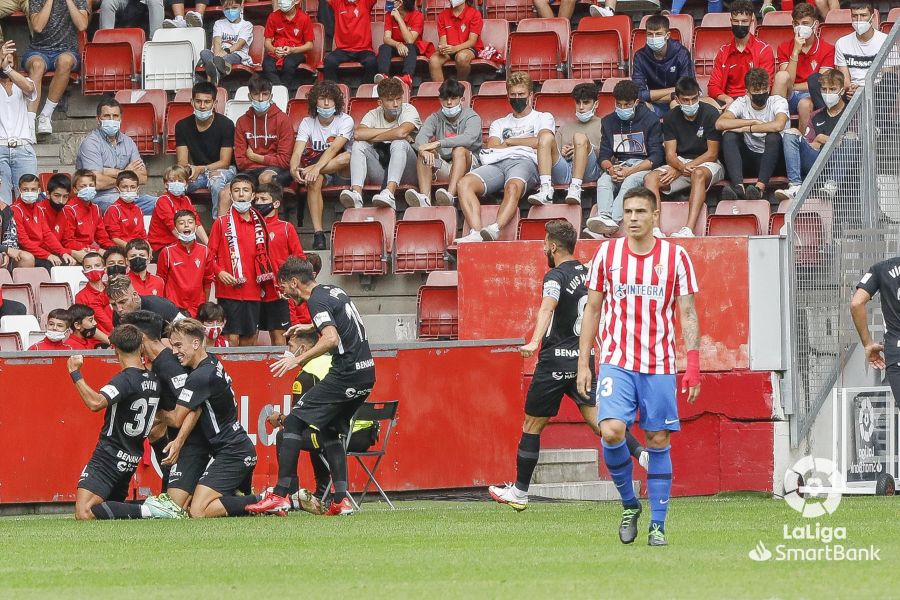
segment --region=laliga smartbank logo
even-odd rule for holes
[[[848,533],[846,527],[823,525],[818,521],[798,526],[783,524],[780,542],[767,544],[761,539],[748,554],[750,559],[757,562],[773,561],[880,561],[880,549],[872,545],[865,547],[856,547],[846,543]],[[785,500],[789,506],[807,519],[815,519],[835,512],[841,501],[840,489],[844,486],[843,476],[831,460],[804,456],[786,472],[784,479]]]

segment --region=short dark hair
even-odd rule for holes
[[[770,86],[769,75],[765,69],[757,67],[749,70],[745,77],[745,86],[749,94],[750,88],[757,88],[766,87],[767,90]]]
[[[465,88],[459,81],[454,78],[448,78],[441,83],[438,92],[439,99],[458,98],[456,97],[462,98],[465,94]]]
[[[248,90],[249,94],[254,94],[264,92],[271,92],[273,88],[271,80],[258,74],[254,74],[248,81]]]
[[[121,316],[121,324],[128,324],[136,327],[151,340],[156,341],[161,340],[165,323],[163,317],[156,313],[143,309]]]
[[[201,322],[216,321],[225,321],[226,315],[224,308],[219,304],[211,302],[205,302],[198,307],[196,319]]]
[[[118,246],[113,246],[106,249],[105,250],[102,256],[103,263],[105,263],[109,257],[116,254],[121,255],[123,258],[127,255],[124,249]]]
[[[868,1],[857,1],[850,4],[850,10],[864,10],[866,9],[875,14],[875,3]]]
[[[256,183],[253,178],[248,175],[244,173],[238,173],[231,181],[229,184],[229,190],[237,183],[244,182],[249,183],[251,187],[251,190],[255,193],[257,189]]]
[[[317,103],[319,98],[327,98],[333,100],[335,107],[335,114],[340,114],[344,112],[345,99],[342,90],[334,81],[328,80],[323,80],[313,85],[308,94],[307,99],[309,110],[309,115],[313,117],[317,117]]]
[[[256,193],[268,193],[271,197],[273,201],[281,202],[283,199],[283,189],[281,185],[274,181],[267,183],[261,183],[257,188]]]
[[[218,91],[215,85],[208,81],[200,81],[195,84],[192,88],[191,97],[193,99],[199,94],[206,94],[211,95],[214,100],[217,96]]]
[[[196,223],[197,219],[195,214],[193,211],[186,209],[181,209],[175,212],[173,219],[175,223],[180,218],[187,216],[193,218]]]
[[[733,16],[741,14],[749,15],[752,17],[756,14],[752,2],[749,0],[734,0],[731,4],[730,13]]]
[[[322,267],[322,260],[320,256],[316,253],[312,252],[307,252],[306,257],[307,261],[312,265],[314,276],[318,275],[321,271]]]
[[[133,325],[125,324],[121,324],[115,327],[109,337],[110,342],[112,346],[126,354],[134,354],[140,349],[143,339],[141,330]]]
[[[639,186],[629,190],[624,196],[623,201],[633,197],[639,197],[649,200],[654,211],[657,208],[658,204],[657,198],[653,191],[643,186]]]
[[[77,303],[72,305],[68,308],[68,312],[73,328],[76,323],[79,323],[88,317],[95,315],[95,311],[87,305]]]
[[[121,170],[116,177],[116,186],[120,185],[123,180],[131,180],[137,183],[140,183],[139,177],[134,171],[128,170]]]
[[[578,238],[578,234],[575,229],[569,221],[565,219],[555,219],[545,223],[545,230],[550,241],[554,242],[566,249],[567,252],[571,254],[574,250]]]
[[[664,14],[655,14],[648,17],[645,26],[645,30],[657,30],[662,29],[666,31],[670,31],[670,21]]]
[[[119,108],[121,113],[121,104],[112,96],[103,96],[98,103],[96,110],[96,114],[99,118],[103,108],[108,107]]]
[[[72,328],[72,319],[71,315],[69,311],[65,309],[58,308],[50,311],[47,316],[48,320],[51,319],[56,319],[65,322],[68,328]]]
[[[35,182],[40,183],[40,179],[36,175],[29,173],[21,175],[18,181],[18,185],[20,186],[26,183],[33,183]]]
[[[71,193],[72,185],[70,176],[66,173],[56,173],[49,179],[46,190],[48,194],[57,189],[64,189],[67,193]]]
[[[293,278],[298,278],[301,283],[307,283],[316,279],[313,268],[309,261],[295,256],[289,256],[279,269],[277,276],[279,281],[286,281]]]
[[[96,186],[96,175],[93,171],[86,169],[77,169],[72,176],[72,182],[74,186],[81,178],[87,178],[93,181]]]
[[[805,2],[803,3],[796,4],[792,11],[792,21],[798,22],[802,19],[808,17],[818,20],[818,15],[815,7]]]
[[[376,85],[378,99],[390,99],[404,96],[404,89],[401,83],[395,78],[385,78]]]
[[[152,256],[152,248],[146,240],[142,238],[135,238],[126,242],[125,251],[126,256],[129,251],[134,249],[146,251],[148,255]]]
[[[304,343],[310,347],[314,346],[318,341],[319,337],[317,331],[314,326],[310,325],[311,326],[299,328],[292,336],[292,339],[300,343]]]
[[[697,80],[692,77],[682,77],[676,82],[675,91],[676,96],[692,96],[701,93],[701,89]]]
[[[613,95],[616,101],[624,101],[629,102],[638,100],[640,90],[636,84],[630,80],[622,80],[616,84],[613,91]]]
[[[600,90],[596,84],[586,82],[575,85],[571,93],[572,98],[577,102],[586,100],[595,101],[598,99]]]
[[[82,260],[82,264],[91,258],[100,258],[102,262],[105,262],[104,258],[101,254],[97,252],[92,251],[87,253],[86,253]]]

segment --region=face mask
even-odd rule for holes
[[[147,267],[147,259],[143,257],[139,256],[138,257],[134,257],[129,260],[129,266],[132,272],[136,272],[138,273],[146,271]]]
[[[466,1],[464,0],[450,0],[450,3],[451,7],[455,8],[461,5]]]
[[[384,108],[383,110],[386,117],[388,121],[392,121],[396,120],[399,116],[401,112],[401,108],[391,109]]]
[[[48,331],[44,334],[48,340],[55,342],[60,342],[64,340],[68,335],[67,331],[58,332],[60,331]]]
[[[251,103],[253,110],[258,113],[265,113],[270,107],[272,103],[271,100],[260,101],[253,100]]]
[[[81,189],[76,193],[77,197],[88,202],[92,201],[96,195],[96,188],[92,186],[88,186]]]
[[[750,25],[732,25],[731,27],[734,37],[738,39],[742,39],[748,36],[750,31]]]
[[[82,330],[81,331],[82,336],[86,339],[93,338],[96,332],[96,327],[86,328]]]
[[[105,135],[110,137],[115,135],[119,132],[121,123],[120,121],[116,120],[108,119],[110,120],[100,120],[100,126],[101,130]]]
[[[25,203],[29,204],[33,204],[38,201],[39,196],[39,192],[21,192],[21,198]]]
[[[85,277],[91,282],[97,282],[101,280],[105,270],[101,267],[88,270],[84,270]]]
[[[224,15],[229,22],[233,22],[237,21],[240,17],[240,9],[233,8],[231,9],[225,9],[223,12]]]
[[[841,99],[841,95],[837,93],[822,93],[822,97],[824,102],[828,108],[832,108],[839,103]]]
[[[657,52],[665,46],[667,41],[665,37],[649,37],[645,40],[647,45],[652,51]]]
[[[594,110],[586,112],[578,112],[576,111],[575,115],[579,122],[586,123],[590,121],[594,116]]]
[[[870,30],[871,26],[871,21],[853,21],[852,25],[857,35],[860,36],[864,35]]]
[[[336,108],[334,107],[327,108],[317,107],[317,112],[318,116],[324,119],[328,119],[332,117],[336,114]]]
[[[177,196],[181,196],[185,193],[186,185],[184,182],[176,181],[167,183],[167,189],[172,195]]]
[[[680,105],[681,110],[685,116],[691,117],[695,116],[698,112],[700,107],[700,103],[698,102],[694,104],[684,104]]]
[[[252,206],[252,202],[248,201],[242,202],[234,201],[233,206],[235,210],[242,214],[248,212]]]
[[[126,192],[120,192],[120,198],[124,200],[124,201],[128,203],[132,203],[137,199],[138,193],[134,191],[130,191]]]
[[[795,34],[802,39],[806,40],[812,37],[813,32],[813,28],[811,26],[803,25],[798,25],[794,27]]]
[[[509,101],[510,105],[515,113],[522,113],[526,108],[528,104],[528,98],[510,98]]]
[[[126,275],[126,267],[123,265],[111,265],[106,268],[106,272],[109,277],[120,275]]]
[[[259,213],[263,216],[267,216],[272,212],[274,208],[274,204],[257,204],[255,207]]]
[[[205,326],[206,336],[211,339],[217,339],[221,334],[223,327],[221,326]]]
[[[770,95],[767,91],[766,93],[750,94],[750,98],[752,102],[756,106],[765,106]]]
[[[213,112],[212,110],[200,111],[202,110],[195,109],[193,114],[197,120],[204,121],[208,120],[212,118]]]
[[[187,233],[187,234],[178,232],[177,237],[181,242],[186,243],[190,243],[195,241],[196,237],[196,232]]]
[[[635,107],[631,107],[626,109],[621,108],[617,106],[615,109],[616,114],[620,120],[625,121],[629,121],[633,119],[635,114]]]
[[[51,200],[49,203],[50,207],[54,210],[58,212],[60,212],[66,205],[66,203],[57,203]]]
[[[280,1],[279,4],[279,9],[283,12],[290,12],[294,5],[294,3],[292,0],[290,1]]]
[[[441,110],[443,115],[448,118],[455,118],[461,113],[462,109],[461,103],[453,107],[449,107],[442,106]]]

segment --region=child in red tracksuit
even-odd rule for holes
[[[197,314],[197,320],[203,324],[206,331],[206,337],[207,347],[229,347],[229,342],[222,333],[223,328],[225,324],[225,313],[220,305],[210,302],[205,302],[198,307]]]
[[[102,219],[108,235],[117,246],[124,246],[133,239],[146,239],[147,235],[144,227],[142,210],[134,204],[138,196],[139,181],[137,174],[129,170],[122,170],[116,178],[116,185],[120,197],[107,210]]]
[[[88,283],[75,297],[75,302],[93,309],[97,326],[104,334],[109,335],[113,327],[113,319],[112,310],[103,280],[106,270],[102,256],[98,253],[91,251],[86,254],[83,260],[82,268]]]
[[[140,238],[129,241],[125,247],[125,257],[128,264],[128,275],[136,292],[142,296],[164,296],[165,283],[162,278],[149,272],[148,267],[150,263],[151,249],[148,242]]]
[[[82,169],[75,172],[72,179],[76,195],[69,202],[63,210],[63,229],[60,242],[79,263],[83,262],[85,255],[93,250],[109,247],[115,245],[108,235],[99,209],[92,201],[96,195],[96,177],[92,171]]]
[[[51,230],[47,219],[37,204],[40,193],[40,182],[38,177],[32,174],[26,174],[20,177],[18,185],[20,198],[15,200],[12,205],[13,217],[16,225],[19,248],[34,255],[37,266],[43,266],[48,269],[53,266],[66,265],[75,265],[75,260],[61,244],[55,233]]]
[[[251,176],[259,184],[275,181],[284,186],[291,183],[290,162],[294,144],[295,130],[286,114],[272,102],[272,83],[267,79],[255,74],[248,83],[251,106],[236,122],[235,132],[234,155],[238,169],[243,173]]]
[[[63,225],[63,209],[70,200],[71,192],[71,177],[66,173],[56,173],[50,179],[47,185],[47,199],[36,203],[42,213],[48,225],[49,229],[53,232],[57,239],[61,241]]]
[[[194,213],[188,210],[179,210],[175,215],[175,225],[178,237],[178,242],[168,245],[159,253],[157,265],[157,275],[164,280],[164,296],[180,308],[186,310],[192,315],[198,315],[198,308],[207,301],[215,275],[212,259],[208,247],[196,241],[197,221]]]
[[[66,343],[71,325],[70,318],[65,309],[54,309],[48,314],[47,327],[44,339],[28,348],[31,351],[46,351],[71,350],[72,348]]]
[[[164,174],[167,191],[159,197],[153,211],[149,228],[148,239],[154,253],[158,253],[167,246],[178,242],[175,219],[176,213],[183,210],[189,211],[195,216],[196,230],[196,237],[201,243],[208,244],[208,238],[197,213],[186,190],[190,175],[190,169],[185,166],[174,165],[168,168]]]

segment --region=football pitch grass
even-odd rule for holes
[[[75,522],[71,516],[0,517],[0,597],[5,598],[262,598],[653,598],[863,598],[900,596],[900,498],[844,498],[836,512],[819,519],[805,519],[780,500],[754,495],[725,495],[709,498],[674,498],[671,503],[668,548],[646,546],[647,502],[635,545],[623,546],[617,539],[619,503],[534,502],[522,514],[491,502],[398,501],[394,512],[381,503],[366,504],[363,511],[348,518],[326,518],[293,512],[288,518],[264,517],[184,521],[135,521]],[[816,528],[817,521],[823,527],[846,527],[846,540],[833,540],[847,547],[879,547],[881,561],[851,562],[753,562],[747,555],[760,542],[774,554],[778,543],[801,549],[823,547],[822,541],[784,540],[784,526]]]

